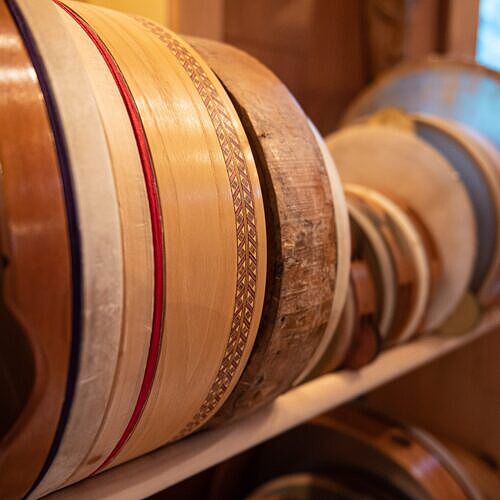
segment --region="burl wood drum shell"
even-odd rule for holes
[[[383,75],[351,104],[344,118],[345,123],[353,122],[382,108],[396,107],[409,112],[427,113],[464,124],[484,136],[499,148],[500,144],[500,124],[498,118],[500,114],[500,72],[488,69],[476,63],[436,58],[414,63],[404,63]]]
[[[267,259],[265,219],[259,179],[252,152],[234,106],[215,75],[191,47],[167,30],[148,21],[81,4],[22,0],[14,4],[34,45],[56,108],[71,183],[63,223],[74,209],[76,221],[75,263],[65,297],[72,285],[79,300],[73,300],[73,333],[69,324],[60,333],[73,338],[71,347],[62,344],[64,355],[72,355],[67,383],[58,398],[66,397],[51,449],[31,496],[39,496],[179,438],[201,427],[221,406],[237,382],[252,349],[260,321],[265,288]],[[61,278],[69,281],[66,255],[73,236],[63,225],[65,241],[48,259],[60,258]],[[64,194],[51,192],[55,211]],[[62,286],[57,273],[50,267],[45,271],[54,273],[54,286]],[[61,413],[55,398],[54,411]],[[61,321],[71,318],[54,314]],[[62,359],[58,368],[66,372]],[[49,362],[59,362],[52,354]]]
[[[342,336],[337,330],[348,295],[351,260],[351,238],[349,216],[343,187],[335,165],[327,146],[314,124],[309,119],[309,124],[317,141],[323,157],[332,192],[336,229],[336,246],[337,250],[336,277],[332,306],[327,326],[322,339],[316,350],[303,371],[296,380],[295,385],[311,377],[326,354],[334,343],[339,349],[349,334]],[[339,333],[344,340],[337,341],[336,337]]]
[[[289,388],[304,371],[309,369],[309,363],[327,331],[336,279],[337,245],[336,224],[331,190],[322,154],[305,115],[287,89],[270,71],[249,55],[239,50],[216,42],[189,39],[221,80],[234,102],[249,138],[259,171],[266,210],[269,248],[268,277],[262,322],[254,349],[238,385],[213,422],[218,423],[240,417],[264,404]]]

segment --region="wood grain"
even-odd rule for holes
[[[353,450],[344,454],[343,462],[363,464],[371,463],[370,471],[387,478],[391,477],[384,470],[388,462],[394,464],[399,471],[400,477],[392,477],[393,484],[397,487],[399,481],[402,486],[404,480],[402,476],[406,475],[418,484],[421,489],[431,498],[473,498],[456,477],[442,461],[440,455],[436,453],[434,448],[429,446],[430,436],[424,441],[418,434],[413,433],[402,425],[385,417],[381,414],[370,414],[348,408],[344,408],[315,420],[316,425],[343,435],[343,439],[352,442]],[[366,454],[363,458],[355,456],[366,449]],[[380,458],[375,462],[371,462],[375,455]]]
[[[19,498],[25,495],[37,477],[49,452],[57,428],[65,394],[71,337],[71,285],[70,252],[64,194],[54,138],[37,75],[21,37],[6,5],[3,1],[0,5],[0,37],[5,40],[0,49],[0,200],[2,207],[0,224],[4,241],[1,250],[4,267],[0,302],[6,307],[0,313],[2,345],[0,355],[3,370],[10,368],[9,383],[17,384],[13,394],[2,391],[2,424],[0,428],[0,497],[5,498]],[[21,398],[15,412],[16,420],[4,421],[14,398]],[[27,351],[21,354],[16,345],[24,340]],[[23,398],[19,385],[26,382],[26,393]]]
[[[252,146],[259,170],[266,209],[269,247],[268,278],[263,316],[259,333],[254,349],[239,384],[213,422],[218,423],[240,417],[264,404],[289,388],[306,366],[325,334],[332,305],[337,257],[335,221],[329,182],[320,150],[304,114],[286,88],[272,73],[250,56],[236,49],[215,42],[189,39],[219,77],[232,97]]]
[[[163,336],[156,375],[141,416],[127,440],[119,443],[103,467],[108,467],[146,452],[191,432],[204,423],[221,405],[238,380],[257,332],[264,293],[266,258],[265,224],[259,182],[248,143],[234,108],[217,79],[197,54],[184,42],[164,28],[146,20],[72,2],[66,2],[98,36],[112,56],[124,78],[138,109],[151,154],[161,203],[166,261],[166,300],[164,314]]]
[[[401,423],[353,405],[330,412],[261,445],[256,449],[218,467],[212,481],[213,498],[234,498],[245,495],[259,485],[280,477],[307,471],[313,474],[324,474],[331,479],[344,480],[353,487],[359,498],[362,492],[373,498],[386,498],[375,493],[378,487],[398,498],[403,496],[418,499],[433,498],[480,499],[456,473],[459,470],[466,474],[459,464],[443,460],[442,447],[436,440]],[[367,478],[362,475],[368,472]]]
[[[336,242],[337,247],[336,274],[334,293],[329,319],[322,339],[306,366],[295,382],[295,385],[310,377],[312,373],[316,371],[316,366],[322,359],[332,343],[338,344],[334,339],[348,293],[351,256],[351,249],[349,217],[343,187],[329,150],[314,124],[308,120],[317,141],[324,161],[331,188],[337,237]]]
[[[349,127],[329,137],[327,141],[343,181],[360,184],[379,191],[393,199],[400,200],[414,212],[428,230],[437,248],[443,271],[442,275],[433,293],[424,323],[423,330],[436,329],[453,311],[460,301],[469,285],[477,247],[476,230],[472,206],[465,189],[454,169],[442,155],[412,133],[389,126],[363,124]]]
[[[363,211],[358,205],[355,198],[346,190],[348,208],[350,217],[353,246],[352,260],[358,259],[366,261],[370,267],[375,285],[377,302],[376,309],[376,319],[380,336],[385,339],[389,332],[394,318],[397,297],[396,292],[397,280],[395,267],[391,259],[390,251],[381,234],[375,224]]]
[[[483,338],[476,340],[465,348],[444,357],[437,362],[431,363],[384,386],[370,394],[368,401],[373,408],[385,411],[395,418],[413,422],[440,436],[454,441],[494,464],[500,464],[500,431],[498,425],[500,413],[500,401],[497,396],[499,388],[500,374],[500,367],[497,361],[497,355],[500,344],[500,330],[495,326],[491,333]]]
[[[418,330],[421,325],[429,300],[431,289],[431,278],[430,265],[424,243],[417,227],[401,207],[385,196],[375,191],[365,187],[351,184],[347,184],[345,189],[365,203],[365,208],[378,223],[380,230],[389,246],[396,270],[398,290],[397,295],[396,313],[386,343],[403,342],[411,338]]]
[[[69,185],[68,220],[74,221],[71,227],[72,252],[78,252],[72,270],[74,303],[73,337],[71,349],[72,356],[63,410],[54,442],[34,489],[34,495],[45,487],[38,483],[57,482],[84,456],[100,426],[112,386],[120,342],[123,296],[123,266],[119,217],[114,184],[106,141],[95,101],[86,75],[81,66],[76,48],[61,24],[55,5],[45,0],[35,2],[16,0],[15,4],[36,51],[35,61],[43,68],[44,82],[57,118],[58,141],[64,152],[66,177],[64,186]]]
[[[154,268],[153,239],[148,200],[141,160],[130,119],[116,83],[102,56],[90,38],[69,14],[60,9],[61,20],[77,47],[92,87],[108,142],[120,213],[125,279],[123,323],[120,352],[112,390],[107,403],[106,413],[92,445],[76,470],[67,479],[67,483],[75,482],[93,473],[103,459],[109,456],[128,423],[135,407],[140,391],[149,351],[154,304]]]
[[[342,368],[357,370],[373,361],[380,351],[381,345],[381,337],[378,331],[377,324],[377,303],[375,287],[373,276],[370,268],[367,262],[362,260],[353,260],[351,264],[351,280],[353,291],[355,307],[355,317],[353,337],[341,365]]]

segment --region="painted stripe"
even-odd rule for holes
[[[101,465],[95,470],[93,474],[97,473],[105,467],[116,457],[131,435],[139,421],[149,396],[155,377],[158,364],[162,337],[163,315],[165,296],[165,274],[163,236],[160,201],[151,154],[140,115],[132,94],[124,77],[118,65],[107,47],[90,25],[73,10],[58,0],[53,0],[56,4],[72,17],[90,38],[103,58],[117,85],[130,119],[140,158],[143,172],[149,205],[152,234],[154,269],[154,297],[152,331],[146,366],[138,398],[135,407],[128,423],[116,445]]]

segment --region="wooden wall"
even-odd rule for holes
[[[402,60],[419,59],[431,53],[449,53],[455,56],[474,57],[479,0],[146,0],[86,0],[90,2],[148,16],[181,33],[226,41],[246,50],[270,67],[287,85],[323,134],[329,133],[336,127],[347,104],[378,74]]]

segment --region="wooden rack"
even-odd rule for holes
[[[480,337],[497,334],[500,327],[500,308],[496,307],[485,314],[476,328],[468,334],[454,338],[431,336],[389,350],[381,355],[375,362],[356,372],[343,371],[323,376],[296,388],[279,397],[273,404],[240,421],[218,429],[204,431],[178,442],[52,494],[48,498],[78,499],[82,498],[119,499],[133,499],[154,494],[296,426],[318,415],[367,393],[380,386],[453,351],[466,346]]]

